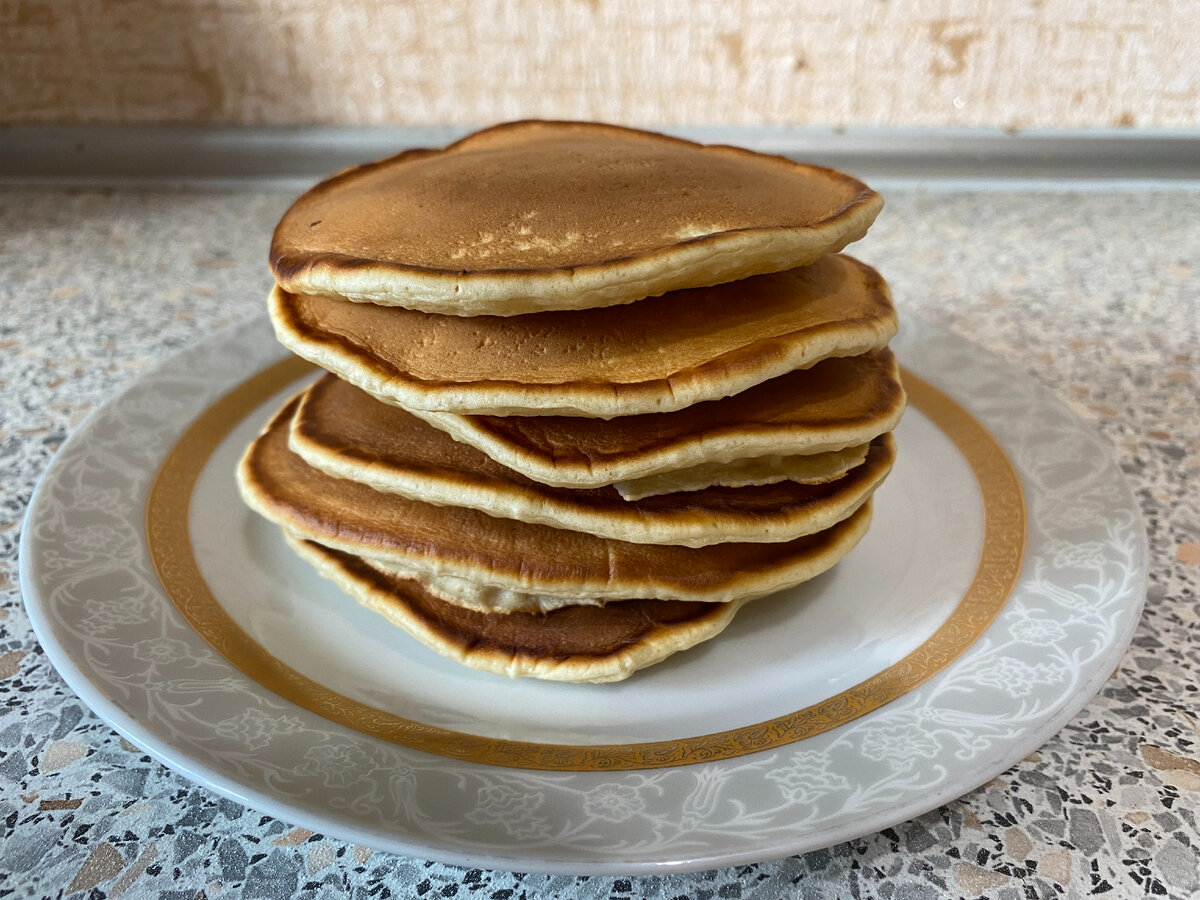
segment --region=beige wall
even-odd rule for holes
[[[761,124],[900,126],[1196,127],[1200,122],[1200,0],[1155,3],[1136,0],[1032,0],[922,3],[897,0],[687,2],[683,0],[613,0],[389,2],[370,0],[0,0],[0,122],[152,122],[462,125],[526,116],[606,119],[634,124]]]

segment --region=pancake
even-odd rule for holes
[[[839,172],[732,147],[702,145],[657,134],[592,123],[516,122],[481,131],[443,149],[418,149],[344,171],[303,194],[278,223],[269,255],[277,282],[291,293],[314,293],[456,315],[513,315],[551,309],[579,309],[622,304],[684,288],[710,285],[805,265],[862,237],[882,207],[882,199],[861,182]]]
[[[713,287],[676,292],[623,307],[506,317],[437,315],[274,289],[268,306],[278,339],[293,352],[355,384],[384,401],[410,409],[472,414],[555,414],[605,418],[679,410],[697,403],[739,393],[757,384],[832,357],[856,356],[886,346],[898,326],[886,284],[873,269],[848,257],[832,254],[809,266]]]
[[[453,605],[477,611],[500,614],[537,612],[544,613],[575,605],[603,605],[623,601],[619,598],[604,598],[586,594],[565,596],[531,593],[517,590],[484,585],[453,576],[431,576],[400,565],[360,557],[364,563],[386,575],[419,581],[430,594]],[[851,550],[866,532],[872,515],[872,507],[870,501],[855,513],[821,534],[821,540],[810,543],[810,554],[804,574],[797,570],[797,584],[815,577],[830,568]],[[731,602],[741,602],[761,596],[758,592],[742,596]],[[665,600],[661,602],[712,602],[700,600],[689,601]]]
[[[626,502],[675,493],[697,491],[712,487],[746,487],[767,485],[787,481],[802,484],[824,484],[839,478],[865,461],[869,446],[865,444],[831,452],[795,456],[771,455],[725,463],[710,463],[641,478],[615,482],[613,486]]]
[[[248,506],[298,536],[352,554],[376,559],[430,576],[451,575],[482,585],[538,594],[623,599],[633,597],[721,602],[768,593],[811,578],[809,561],[816,547],[827,541],[830,530],[781,542],[728,542],[699,548],[635,543],[602,538],[587,533],[498,518],[464,507],[432,505],[381,492],[353,481],[331,477],[311,467],[287,448],[288,426],[297,405],[292,400],[249,447],[238,469],[239,488]],[[895,451],[889,434],[874,443],[864,465],[877,465]]]
[[[510,468],[546,484],[568,487],[592,487],[673,473],[694,467],[763,457],[821,454],[863,444],[896,427],[907,404],[897,364],[892,352],[886,349],[859,356],[833,359],[772,379],[731,397],[705,402],[675,412],[621,417],[609,420],[553,416],[471,416],[413,411],[417,415]]]
[[[470,667],[511,677],[528,677],[567,682],[613,682],[713,637],[727,626],[740,605],[631,599],[600,606],[567,606],[549,613],[516,612],[508,615],[473,611],[440,600],[415,580],[384,574],[361,559],[308,541],[292,541],[293,546],[322,576],[336,584],[359,603],[383,616],[438,654]]]
[[[892,463],[892,454],[883,448],[843,477],[809,484],[787,481],[737,488],[716,486],[696,491],[656,496],[629,502],[613,487],[570,489],[541,484],[501,465],[473,447],[461,443],[401,409],[383,404],[349,384],[327,375],[304,393],[290,422],[279,421],[277,428],[288,428],[288,447],[308,464],[330,475],[428,504],[471,508],[492,516],[583,532],[614,540],[695,547],[726,541],[779,542],[826,529],[856,509],[886,476]]]
[[[597,606],[623,601],[584,596],[563,597],[482,586],[455,576],[428,576],[403,567],[363,557],[355,557],[386,576],[418,581],[427,592],[438,599],[456,606],[485,613],[504,614],[517,612],[530,613],[545,613],[568,606],[588,605]],[[285,531],[289,544],[304,540]],[[704,602],[700,601],[660,601],[665,602]]]

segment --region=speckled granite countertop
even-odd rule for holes
[[[0,192],[0,692],[0,894],[153,897],[520,896],[699,898],[818,896],[942,897],[1195,896],[1200,890],[1200,599],[1200,192],[1057,192],[889,190],[887,210],[856,253],[885,273],[902,307],[977,342],[1046,384],[1109,440],[1143,507],[1150,536],[1151,568],[1147,607],[1133,646],[1100,695],[1039,751],[972,794],[892,830],[800,857],[691,875],[574,878],[459,869],[340,842],[218,797],[158,764],[97,719],[61,681],[34,639],[17,584],[17,547],[23,512],[48,460],[82,419],[156,361],[260,309],[269,281],[264,262],[268,235],[291,197],[277,192],[96,191],[17,188]]]

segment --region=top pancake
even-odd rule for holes
[[[567,415],[606,418],[683,409],[695,403],[730,396],[765,381],[831,357],[855,356],[887,345],[898,325],[886,283],[872,268],[847,256],[833,253],[808,266],[713,287],[674,292],[625,307],[538,313],[513,317],[437,315],[312,295],[293,295],[276,287],[270,299],[270,314],[278,339],[294,352],[387,402],[413,410],[500,415]]]
[[[882,198],[861,182],[843,173],[733,147],[707,146],[662,135],[600,124],[532,121],[511,123],[476,133],[444,149],[419,149],[347,170],[304,193],[279,221],[269,255],[278,284],[291,293],[336,295],[355,300],[458,315],[513,315],[548,309],[579,309],[622,304],[688,287],[706,286],[801,266],[862,237],[882,207]]]

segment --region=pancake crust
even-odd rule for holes
[[[473,508],[492,516],[584,532],[620,541],[697,547],[727,541],[779,542],[825,529],[855,510],[886,476],[893,460],[883,451],[840,478],[807,485],[790,481],[736,488],[715,486],[695,491],[654,496],[635,501],[625,500],[616,488],[570,489],[547,486],[509,469],[402,410],[382,404],[347,383],[327,375],[303,393],[288,428],[288,447],[305,462],[329,475],[428,504]]]
[[[516,612],[508,614],[478,612],[450,604],[425,590],[418,581],[381,572],[359,558],[306,541],[291,541],[293,547],[321,573],[366,607],[378,613],[435,652],[469,667],[502,675],[571,682],[616,682],[677,652],[714,637],[729,624],[740,603],[723,604],[633,599],[603,605],[566,606],[547,613]]]
[[[268,306],[278,339],[292,351],[390,403],[410,409],[470,414],[574,415],[604,418],[680,410],[696,403],[728,396],[830,357],[855,356],[884,347],[896,332],[897,320],[885,282],[872,268],[843,255],[830,255],[809,266],[713,287],[676,292],[625,307],[535,314],[507,318],[436,315],[273,289]]]
[[[772,379],[731,397],[705,402],[675,412],[621,417],[609,420],[555,416],[471,416],[413,411],[417,415],[510,468],[543,483],[567,487],[592,487],[675,472],[697,466],[770,456],[827,453],[862,444],[897,426],[907,402],[894,355],[886,349],[854,357],[836,358]]]
[[[363,301],[459,315],[512,315],[550,309],[578,309],[623,304],[683,288],[710,285],[804,265],[863,236],[883,206],[881,197],[858,180],[839,172],[733,147],[703,145],[658,134],[593,123],[525,121],[483,130],[443,149],[418,149],[344,171],[303,194],[281,219],[273,238],[269,259],[277,281],[289,292],[329,294]]]
[[[299,536],[333,548],[435,576],[452,575],[483,585],[530,593],[569,596],[592,594],[605,599],[640,597],[720,602],[768,593],[807,579],[813,549],[829,531],[774,543],[730,542],[696,548],[615,541],[580,532],[498,518],[462,507],[440,507],[381,492],[356,482],[334,478],[310,467],[287,447],[288,425],[297,404],[291,401],[247,450],[237,473],[243,498],[254,510]],[[875,441],[864,466],[888,465],[895,449],[889,434]]]

